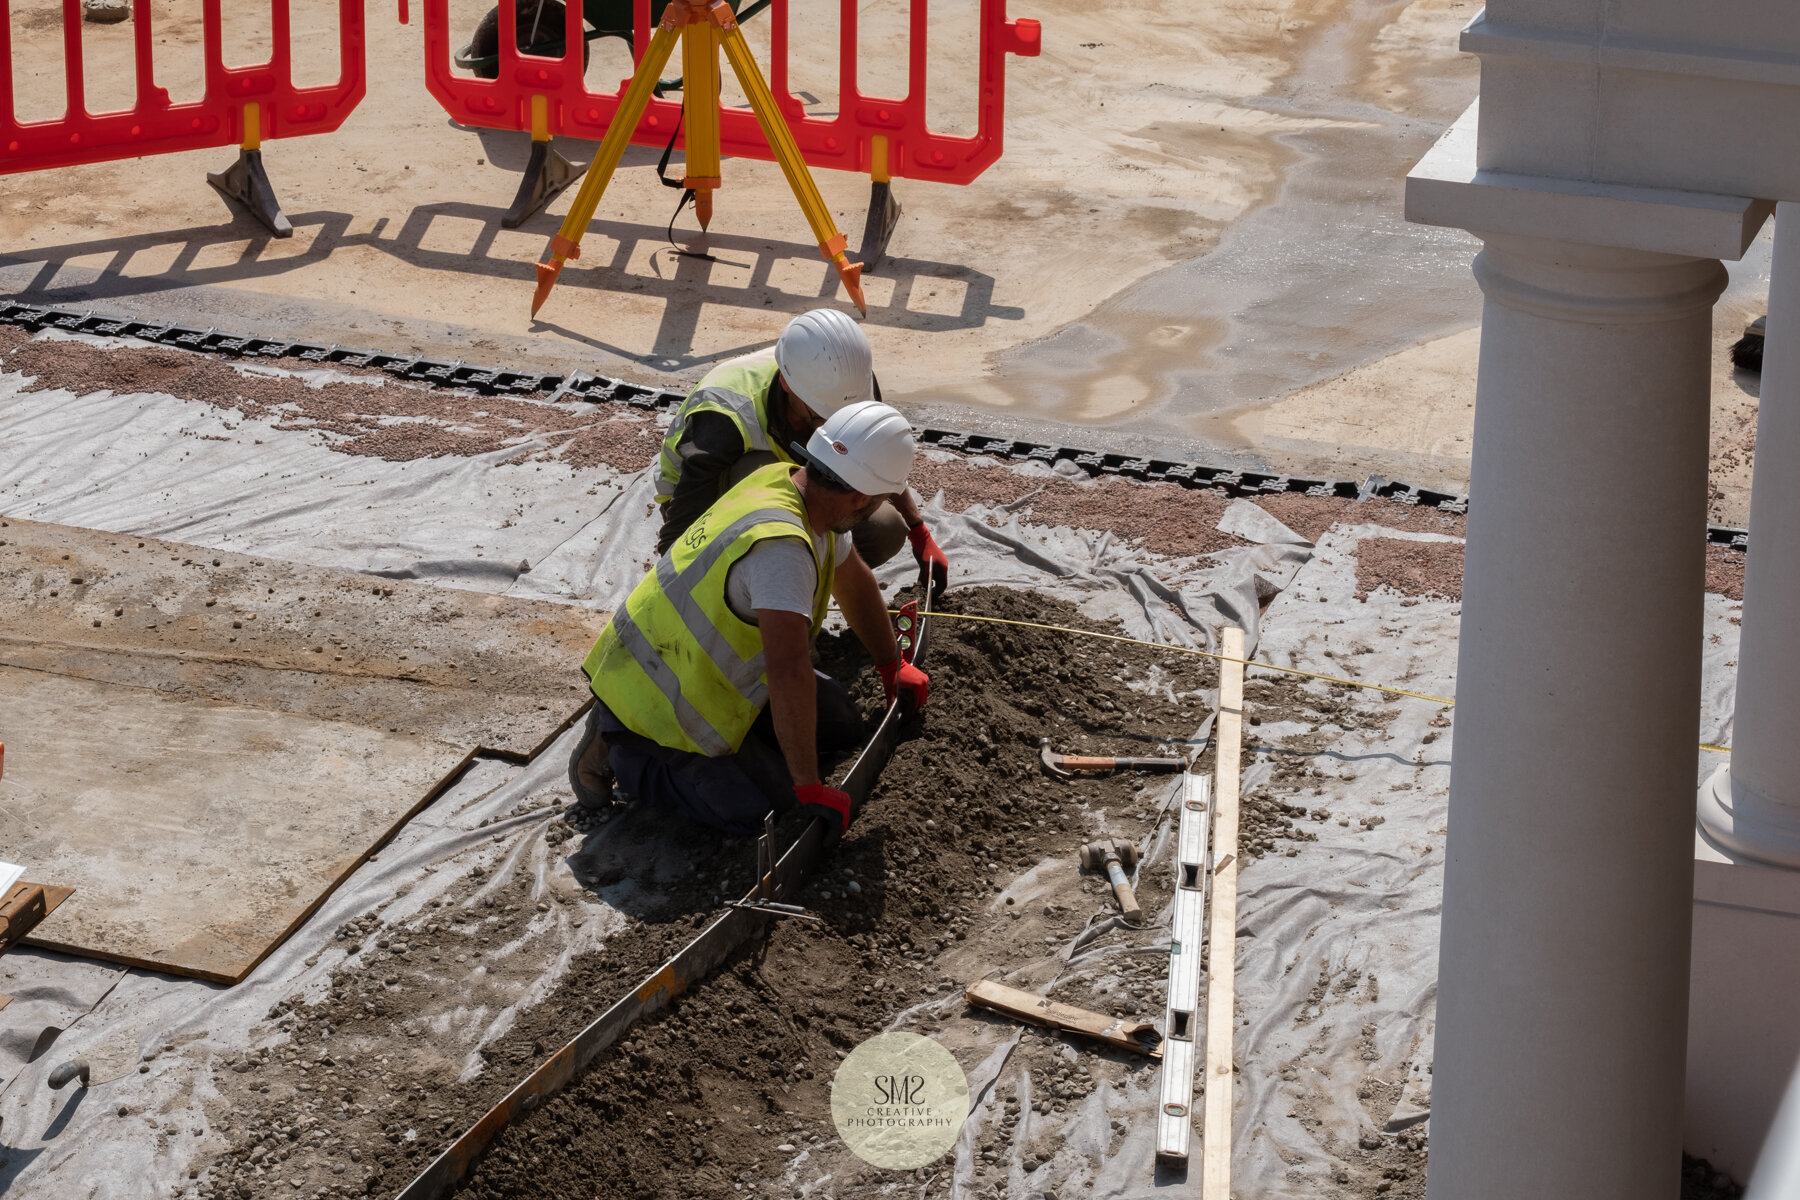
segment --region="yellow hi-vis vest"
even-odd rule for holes
[[[744,442],[744,453],[771,452],[780,463],[796,462],[788,448],[774,444],[769,436],[768,397],[779,371],[771,349],[733,358],[709,371],[678,408],[660,451],[660,471],[656,486],[656,503],[665,504],[673,497],[680,474],[680,460],[676,451],[692,416],[702,412],[719,412],[733,420]]]
[[[767,702],[768,688],[761,631],[732,612],[725,595],[728,569],[764,538],[799,538],[812,550],[818,574],[810,626],[815,637],[825,619],[835,567],[835,543],[829,539],[822,562],[812,536],[802,499],[792,480],[796,467],[777,462],[755,471],[719,500],[688,529],[635,588],[602,633],[582,665],[594,693],[628,729],[663,746],[716,757],[734,753]]]

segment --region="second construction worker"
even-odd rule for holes
[[[638,802],[663,807],[736,836],[756,833],[766,813],[799,805],[827,819],[834,834],[849,828],[850,799],[821,780],[819,752],[851,748],[864,739],[865,725],[842,685],[814,670],[810,650],[833,599],[871,656],[892,699],[903,688],[923,707],[929,690],[926,673],[901,660],[880,587],[848,536],[885,498],[904,490],[916,448],[906,418],[886,404],[866,399],[837,408],[796,452],[803,465],[775,462],[757,469],[692,520],[617,611],[582,664],[597,701],[569,767],[577,799],[590,807],[606,803],[614,785]]]
[[[665,553],[695,520],[742,478],[771,462],[797,463],[794,445],[804,444],[821,423],[849,404],[876,399],[871,347],[858,323],[834,309],[816,309],[793,318],[772,348],[735,358],[711,369],[677,410],[662,448],[656,494],[663,518],[656,550]],[[880,567],[908,540],[921,567],[931,569],[934,588],[947,584],[947,560],[929,533],[910,490],[902,486],[852,531],[852,540],[864,564]]]

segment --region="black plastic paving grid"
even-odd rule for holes
[[[280,359],[381,370],[405,380],[499,395],[547,396],[551,403],[572,398],[594,403],[621,403],[647,410],[679,405],[686,394],[580,372],[564,374],[520,371],[332,345],[233,334],[229,332],[1,301],[0,322],[35,330],[50,328],[93,335],[129,337],[211,355]],[[1468,512],[1468,495],[1438,491],[1374,476],[1362,482],[1314,479],[1055,446],[983,434],[926,428],[917,433],[922,445],[969,455],[1052,464],[1068,460],[1091,476],[1117,475],[1146,482],[1168,482],[1195,489],[1217,489],[1234,498],[1289,493],[1350,499],[1378,498],[1459,514]],[[1748,539],[1744,528],[1708,526],[1708,542],[1745,550]]]

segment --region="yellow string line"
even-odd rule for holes
[[[1050,624],[1010,619],[935,611],[930,614],[931,619],[963,620],[1033,628],[1073,635],[1138,645],[1158,650],[1182,653],[1225,662],[1237,662],[1244,665],[1358,688],[1414,698],[1453,707],[1455,699],[1415,692],[1389,685],[1375,684],[1247,659],[1241,659],[1203,650]],[[1699,749],[1729,754],[1730,747],[1700,742]]]

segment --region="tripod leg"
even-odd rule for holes
[[[568,214],[550,246],[550,262],[537,264],[537,284],[531,310],[533,317],[547,299],[567,258],[579,257],[579,243],[637,125],[643,115],[659,77],[681,33],[683,19],[677,5],[672,3],[667,9],[619,105]]]
[[[687,132],[684,186],[694,192],[696,214],[703,231],[709,226],[712,214],[713,191],[721,185],[720,147],[718,33],[711,23],[694,23],[686,27],[683,43],[684,67],[683,102]]]
[[[866,315],[867,307],[860,281],[862,264],[850,261],[845,251],[848,239],[837,229],[793,137],[727,3],[716,0],[709,12],[720,28],[719,37],[742,88],[777,159],[819,243],[822,255],[834,264],[845,287],[858,309]]]

